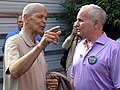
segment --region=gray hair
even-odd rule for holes
[[[82,9],[86,8],[86,7],[90,9],[89,13],[88,11],[89,15],[89,18],[95,20],[93,19],[98,18],[100,22],[104,25],[105,21],[106,23],[106,18],[107,16],[105,12],[100,6],[92,4],[90,4],[88,5],[82,6],[81,10]]]
[[[45,6],[43,4],[39,3],[31,3],[27,5],[26,5],[23,10],[22,13],[22,18],[25,19],[23,17],[25,14],[32,15],[34,12],[36,6],[44,7],[45,9]]]

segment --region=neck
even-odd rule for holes
[[[94,32],[94,34],[90,35],[89,36],[87,39],[88,42],[94,42],[101,36],[103,32],[101,31],[102,32],[97,31],[99,32]]]
[[[34,44],[36,44],[36,40],[34,35],[33,35],[31,31],[33,30],[28,29],[25,27],[23,27],[23,29],[25,32],[27,34]]]
[[[92,46],[93,44],[93,42],[89,41],[87,41],[87,42],[87,46],[89,50]]]

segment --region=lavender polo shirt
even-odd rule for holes
[[[115,41],[114,41],[107,37],[105,33],[104,33],[96,40],[91,49],[87,50],[86,45],[86,40],[81,41],[76,47],[75,52],[73,59],[73,65],[71,73],[71,75],[74,80],[74,84],[75,90],[113,90],[117,88],[120,88],[120,44],[119,44]]]

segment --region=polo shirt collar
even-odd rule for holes
[[[94,42],[102,44],[103,46],[108,40],[108,38],[105,32],[103,32],[103,34]]]
[[[105,32],[103,32],[103,33],[95,42],[95,43],[92,43],[95,44],[96,43],[101,44],[103,45],[107,42],[108,38]],[[86,44],[87,42],[86,38],[85,40],[84,38],[83,43]]]
[[[32,42],[32,41],[23,29],[21,29],[20,34],[20,35],[25,42],[25,43],[30,47],[37,45]],[[37,44],[37,41],[36,42]]]

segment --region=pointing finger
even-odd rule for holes
[[[61,26],[56,26],[54,27],[49,30],[50,32],[54,31],[61,28],[59,27]]]

